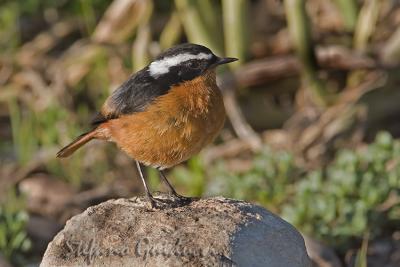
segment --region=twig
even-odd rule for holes
[[[293,56],[287,56],[285,55],[256,60],[249,62],[235,70],[235,73],[229,73],[222,77],[222,84],[229,82],[234,84],[230,86],[244,87],[257,86],[269,82],[297,75],[301,70],[301,65],[298,59]],[[329,47],[319,48],[316,50],[317,54],[317,59],[322,69],[343,70],[369,69],[378,68],[378,63],[374,60],[351,50],[342,47],[334,46]]]
[[[240,139],[234,139],[219,145],[213,146],[204,151],[202,155],[202,159],[203,159],[206,165],[216,160],[216,159],[227,158],[235,157],[245,152],[249,152],[251,149],[250,145],[246,142]]]
[[[246,142],[251,146],[252,150],[256,151],[260,149],[262,145],[261,139],[258,135],[247,122],[242,113],[237,102],[235,94],[235,90],[229,89],[231,90],[224,90],[224,102],[227,115],[238,137]]]

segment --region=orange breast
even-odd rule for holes
[[[111,136],[111,140],[117,143],[120,148],[133,158],[143,163],[154,167],[167,168],[186,160],[198,152],[205,146],[214,140],[224,124],[225,114],[221,93],[216,84],[214,71],[211,71],[202,76],[174,87],[165,95],[161,96],[143,112],[127,115],[107,122],[107,127]]]

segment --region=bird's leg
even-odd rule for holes
[[[139,173],[141,179],[144,186],[146,195],[150,203],[152,208],[155,208],[156,206],[154,197],[152,195],[144,178],[144,176],[141,169],[140,163],[138,161],[134,161],[136,162],[136,166]]]
[[[175,197],[179,199],[187,199],[187,198],[183,196],[178,194],[170,183],[166,177],[165,173],[161,170],[159,170],[160,175],[162,179],[167,186],[169,190],[170,194],[171,194]]]

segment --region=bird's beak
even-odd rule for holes
[[[220,65],[230,63],[238,60],[237,58],[233,58],[228,57],[224,58],[218,58],[217,62],[215,63],[218,65]]]

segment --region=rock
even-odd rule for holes
[[[164,194],[157,197],[165,202],[163,208],[155,209],[150,209],[146,200],[142,198],[110,200],[99,205],[88,208],[85,212],[74,217],[67,222],[65,227],[53,240],[48,246],[40,266],[167,266],[234,266],[305,267],[310,265],[303,239],[297,230],[288,223],[261,207],[240,201],[219,197],[206,199],[194,200],[187,204],[180,206]]]

